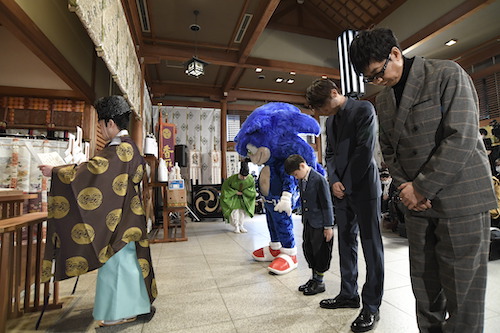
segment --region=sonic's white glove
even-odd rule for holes
[[[279,202],[275,205],[274,210],[275,211],[282,212],[286,212],[290,217],[292,213],[291,200],[292,194],[289,192],[282,192],[281,198],[280,198]]]

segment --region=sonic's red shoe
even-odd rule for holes
[[[298,264],[297,258],[296,255],[292,255],[292,256],[282,253],[276,257],[271,263],[268,267],[269,271],[275,274],[282,275],[287,273],[297,268]]]
[[[252,254],[253,258],[257,261],[261,261],[263,262],[268,261],[272,261],[281,253],[279,248],[278,250],[274,250],[269,246],[268,246],[255,250]]]

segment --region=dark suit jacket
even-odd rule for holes
[[[485,212],[497,206],[493,189],[490,167],[483,142],[480,137],[478,124],[479,114],[477,93],[470,77],[456,62],[445,60],[435,60],[416,57],[409,73],[399,107],[397,109],[393,88],[385,87],[376,98],[380,129],[380,143],[382,152],[396,186],[404,182],[412,181],[414,188],[432,202],[432,208],[424,212],[411,214],[441,218],[451,218]]]
[[[303,181],[299,181],[302,210],[302,219],[303,223],[308,223],[315,228],[320,228],[332,226],[334,222],[333,207],[331,197],[331,195],[328,184],[325,178],[315,170],[311,168],[305,189],[303,189]]]
[[[381,187],[378,168],[374,159],[374,152],[377,135],[377,119],[373,105],[367,101],[357,101],[349,97],[337,114],[331,116],[327,119],[326,126],[327,143],[326,152],[327,172],[330,185],[339,181],[345,186],[345,194],[355,200],[367,200],[381,197]],[[334,126],[334,122],[338,122],[338,126]]]

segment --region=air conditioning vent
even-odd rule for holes
[[[136,0],[137,8],[138,8],[138,12],[141,24],[142,32],[147,32],[147,33],[151,32],[150,27],[150,25],[148,13],[146,0]]]
[[[253,16],[252,14],[247,14],[249,13],[245,14],[242,20],[238,31],[234,40],[235,43],[241,43],[241,41],[242,41],[246,31]]]

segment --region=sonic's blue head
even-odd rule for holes
[[[320,127],[317,121],[312,117],[303,113],[296,107],[290,104],[278,102],[273,102],[261,106],[253,111],[243,124],[235,139],[237,152],[243,156],[248,156],[249,147],[253,146],[257,148],[264,147],[269,149],[271,156],[270,160],[284,160],[289,156],[293,154],[299,154],[306,160],[308,164],[314,167],[316,166],[316,157],[312,148],[308,143],[298,136],[298,133],[319,135],[320,131]]]

